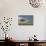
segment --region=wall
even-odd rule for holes
[[[30,5],[28,0],[0,0],[0,17],[6,16],[7,17],[13,17],[13,20],[12,25],[10,31],[7,32],[11,34],[9,35],[13,35],[11,37],[13,36],[15,40],[15,38],[18,40],[26,40],[30,38],[28,37],[32,37],[35,33],[36,34],[38,39],[40,40],[44,40],[45,39],[44,34],[45,33],[44,30],[45,29],[44,26],[45,23],[44,18],[45,16],[43,15],[46,15],[45,13],[46,9],[44,7],[38,8],[32,8]],[[34,19],[33,18],[34,23],[33,26],[19,26],[18,23],[18,15],[33,15]],[[1,33],[3,32],[1,30],[0,33],[1,31],[0,35],[2,35]],[[5,39],[1,36],[0,37],[1,40],[2,38]]]
[[[45,13],[45,17],[44,22],[45,20],[44,27],[45,27],[44,30],[44,39],[46,39],[46,15]]]

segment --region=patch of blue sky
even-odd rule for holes
[[[26,16],[22,15],[24,16],[20,15],[19,18],[24,19],[29,19],[27,20],[32,19],[33,19],[33,16],[29,15],[24,15]]]

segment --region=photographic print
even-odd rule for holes
[[[33,25],[33,16],[31,15],[19,15],[18,18],[18,24],[21,25]]]

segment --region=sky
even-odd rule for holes
[[[20,15],[19,18],[24,19],[33,19],[33,16],[31,15]]]

